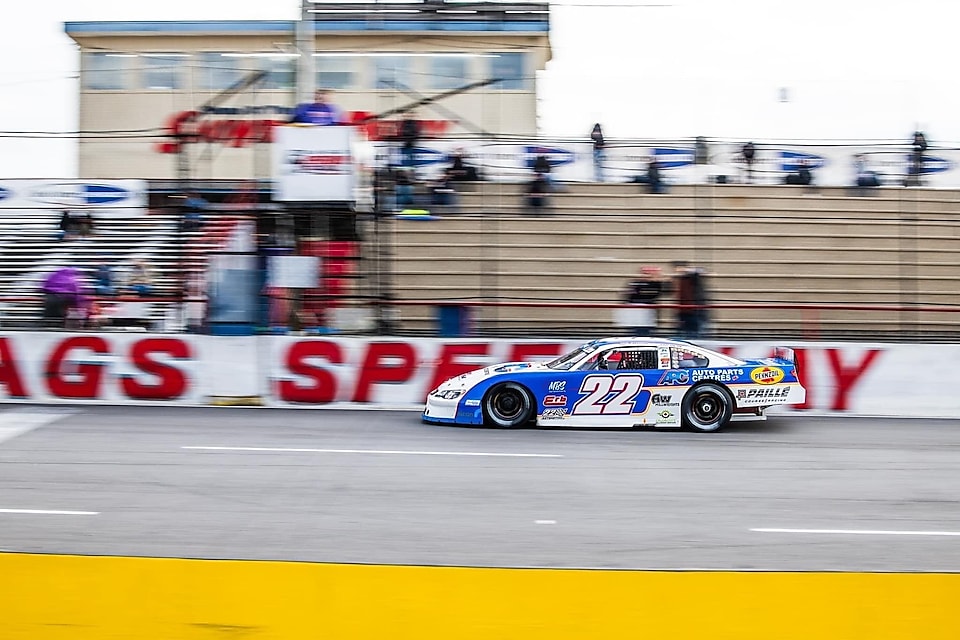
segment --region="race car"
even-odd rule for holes
[[[491,366],[451,378],[429,393],[421,418],[426,423],[481,425],[508,428],[529,425],[575,427],[684,427],[696,431],[713,433],[732,420],[765,420],[767,407],[803,403],[806,393],[799,380],[793,350],[778,347],[771,358],[742,360],[683,341],[648,338],[609,338],[589,342],[547,363],[514,362]]]

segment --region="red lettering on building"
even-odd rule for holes
[[[466,344],[444,344],[439,358],[436,364],[428,391],[435,389],[442,383],[451,378],[480,368],[476,363],[460,362],[459,358],[463,356],[481,357],[488,355],[490,343],[470,343]]]
[[[288,371],[309,381],[305,383],[295,380],[279,380],[277,387],[279,396],[283,401],[302,403],[329,403],[335,399],[338,388],[337,378],[330,370],[311,364],[307,359],[320,358],[332,364],[344,364],[343,355],[340,347],[337,343],[328,341],[304,341],[293,344],[287,354],[285,364]]]
[[[8,397],[17,398],[26,398],[27,394],[17,367],[17,360],[15,355],[7,338],[3,337],[0,340],[0,381],[6,388]]]
[[[835,388],[830,410],[845,411],[849,409],[849,396],[853,389],[881,353],[880,349],[868,349],[858,364],[847,366],[841,361],[841,349],[826,349],[825,351],[832,370],[835,382]]]
[[[167,154],[179,153],[181,145],[201,142],[224,144],[231,147],[240,148],[253,144],[274,142],[273,128],[287,123],[284,119],[274,118],[215,118],[210,114],[202,114],[197,111],[191,110],[177,113],[169,117],[164,125],[164,134],[169,140],[155,144],[155,151]],[[367,112],[349,112],[346,121],[362,129],[370,141],[395,139],[399,136],[400,120],[369,120],[373,116]],[[441,137],[448,131],[451,122],[446,120],[419,120],[421,136],[425,138]]]
[[[168,338],[153,338],[139,341],[133,344],[130,350],[130,358],[134,366],[143,372],[158,379],[153,383],[140,382],[136,378],[127,376],[121,380],[121,387],[125,395],[132,399],[157,400],[169,400],[181,397],[187,391],[188,383],[186,374],[177,368],[156,360],[152,356],[163,354],[179,359],[187,359],[191,357],[189,345],[181,340]]]
[[[374,384],[386,383],[397,384],[408,382],[414,373],[417,361],[415,349],[412,344],[405,342],[370,342],[368,348],[365,359],[361,367],[353,398],[353,402],[369,402],[371,389]]]
[[[58,345],[49,358],[45,370],[47,387],[52,395],[66,399],[94,399],[99,397],[104,368],[103,363],[85,362],[77,362],[70,359],[73,351],[91,352],[100,355],[108,355],[110,351],[107,342],[102,338],[94,336],[75,336],[66,339]],[[72,369],[68,369],[66,365],[72,365]]]

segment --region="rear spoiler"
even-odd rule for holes
[[[786,360],[794,364],[796,363],[795,352],[792,348],[784,347],[775,347],[773,353],[773,357]]]

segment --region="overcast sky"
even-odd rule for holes
[[[645,0],[646,4],[621,0],[560,0],[551,10],[553,60],[539,78],[541,132],[548,135],[586,136],[594,121],[602,122],[608,137],[664,138],[703,135],[713,138],[803,140],[906,139],[916,126],[925,129],[932,144],[960,145],[960,87],[955,79],[958,5],[954,0],[801,0]],[[68,20],[295,19],[299,14],[299,0],[165,0],[159,3],[130,0],[6,0],[0,28],[0,81],[5,97],[0,107],[0,178],[33,177],[70,177],[76,173],[76,149],[70,142],[13,138],[8,132],[76,130],[78,53],[62,28]]]

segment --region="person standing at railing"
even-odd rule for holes
[[[928,144],[924,133],[918,130],[913,133],[912,148],[908,172],[908,176],[904,186],[920,186],[923,167],[923,160],[924,154],[928,148]]]
[[[593,148],[594,180],[598,182],[603,182],[604,178],[603,164],[605,159],[605,141],[602,129],[600,123],[596,123],[593,127],[590,136],[592,142]]]

